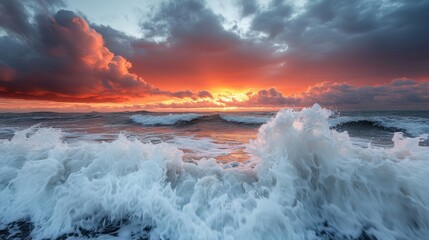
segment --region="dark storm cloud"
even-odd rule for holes
[[[54,7],[59,6],[64,6],[63,1],[59,0],[36,0],[30,1],[24,4],[24,1],[8,0],[2,0],[0,3],[0,27],[7,32],[14,34],[21,37],[26,37],[31,34],[32,34],[33,28],[32,24],[30,22],[30,15],[29,11],[41,12],[47,14],[51,12]]]
[[[20,98],[26,97],[43,98],[49,99],[55,94],[57,99],[63,97],[68,100],[70,95],[91,94],[97,93],[98,98],[108,94],[118,94],[124,88],[140,87],[150,91],[151,86],[135,75],[129,73],[130,62],[120,56],[116,56],[103,46],[103,37],[89,27],[85,20],[77,16],[73,12],[61,10],[52,17],[42,14],[35,16],[35,23],[31,25],[33,34],[26,36],[25,40],[20,40],[11,36],[2,37],[1,41],[7,43],[2,45],[6,54],[1,57],[1,62],[15,70],[15,78],[11,81],[0,81],[0,85],[7,90],[0,93],[9,97],[14,95]],[[115,96],[104,96],[111,100]],[[22,55],[17,55],[16,52],[22,52]],[[117,99],[123,99],[123,95]]]
[[[199,51],[216,52],[228,50],[241,45],[241,39],[235,34],[225,30],[221,24],[220,16],[214,14],[212,10],[206,7],[203,1],[188,0],[180,2],[172,1],[168,2],[162,5],[157,13],[153,15],[150,21],[142,23],[142,29],[148,36],[157,37],[167,37],[170,43],[173,43],[182,47]]]
[[[206,7],[203,1],[189,0],[183,1],[172,1],[162,4],[159,11],[154,14],[150,20],[143,22],[141,26],[146,35],[153,38],[160,37],[166,37],[172,42],[186,48],[191,48],[195,50],[210,51],[208,52],[224,51],[236,46],[241,43],[238,36],[225,30],[220,23],[219,16],[215,15],[211,10]]]
[[[293,12],[293,7],[281,0],[275,0],[271,2],[271,3],[268,9],[258,12],[254,17],[252,23],[252,27],[254,30],[263,32],[269,35],[270,38],[273,38],[285,31],[285,28]]]
[[[424,0],[408,1],[397,0],[383,1],[361,0],[353,1],[331,0],[308,1],[301,11],[282,1],[273,1],[267,9],[261,10],[255,14],[252,23],[252,29],[266,34],[275,41],[286,43],[289,47],[283,72],[283,76],[300,77],[308,82],[316,82],[320,80],[337,80],[341,78],[356,82],[387,81],[391,79],[404,76],[414,78],[427,79],[429,72],[429,48],[427,44],[429,40],[429,22],[426,15],[429,11],[429,1]],[[308,70],[303,72],[303,68]]]
[[[0,2],[0,25],[5,31],[18,34],[19,35],[28,35],[32,29],[30,24],[28,21],[28,14],[26,9],[21,1],[5,0]]]
[[[23,14],[13,15],[18,24],[12,26],[9,20],[2,22],[1,28],[13,33],[0,38],[0,50],[2,54],[0,58],[0,96],[12,98],[31,99],[43,99],[56,101],[97,102],[112,102],[124,101],[131,97],[141,97],[148,95],[157,94],[180,98],[198,98],[198,94],[188,91],[173,92],[160,90],[145,81],[139,76],[129,71],[133,65],[122,56],[113,54],[109,49],[104,46],[104,40],[102,36],[88,25],[87,21],[70,11],[62,10],[51,16],[49,12],[55,1],[40,1],[32,2],[35,6],[23,6],[20,1],[7,1],[2,3],[2,11],[10,9]],[[30,20],[25,8],[31,8],[35,13],[34,22]]]

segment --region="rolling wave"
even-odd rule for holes
[[[260,125],[265,123],[272,117],[266,116],[238,115],[214,114],[208,114],[204,115],[195,113],[189,113],[185,114],[176,114],[160,115],[138,114],[130,116],[130,117],[133,122],[147,126],[157,126],[182,124],[186,124],[206,122],[221,122],[242,124],[249,125]]]
[[[425,118],[411,117],[385,116],[375,117],[373,116],[369,117],[365,117],[357,116],[359,117],[343,116],[345,117],[340,117],[329,119],[332,128],[377,128],[385,131],[392,132],[401,132],[409,134],[413,136],[419,136],[425,134],[429,134],[429,119]]]
[[[138,114],[130,116],[130,117],[133,122],[147,126],[163,126],[174,125],[178,123],[184,122],[188,122],[196,119],[202,117],[202,115],[193,113],[188,113],[190,114],[179,114],[157,115],[149,115]]]
[[[367,129],[369,130],[374,129],[378,129],[383,131],[392,132],[407,132],[407,130],[398,128],[396,127],[392,127],[383,125],[382,122],[369,120],[353,120],[349,121],[346,121],[339,123],[331,127],[339,130],[344,129]]]

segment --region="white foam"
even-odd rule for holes
[[[225,120],[231,122],[241,123],[248,124],[261,124],[265,123],[269,121],[271,117],[267,116],[254,116],[248,115],[250,116],[234,115],[227,115],[221,114],[220,117]]]
[[[201,117],[201,115],[193,113],[188,113],[190,114],[179,114],[157,115],[148,115],[138,114],[130,116],[131,119],[136,123],[148,126],[155,125],[173,125],[179,122],[182,122],[191,121],[200,117]]]
[[[99,143],[80,141],[69,144],[63,142],[63,134],[60,130],[41,128],[16,132],[12,140],[0,140],[0,226],[22,219],[29,219],[35,226],[31,236],[35,239],[54,238],[81,228],[94,231],[109,223],[125,220],[119,231],[119,238],[138,238],[144,226],[151,226],[150,239],[317,239],[321,230],[333,233],[338,237],[357,238],[363,230],[379,239],[423,239],[429,235],[429,186],[426,179],[429,174],[429,147],[418,146],[419,138],[406,138],[399,134],[394,135],[394,147],[390,149],[369,147],[363,148],[352,144],[347,134],[330,130],[327,119],[330,113],[316,106],[298,112],[287,110],[280,111],[276,117],[260,128],[257,139],[251,142],[247,150],[251,155],[255,168],[225,168],[212,159],[203,159],[196,164],[182,161],[183,153],[172,144],[145,144],[137,140],[130,140],[120,134],[116,141]]]
[[[231,145],[223,143],[219,143],[210,138],[202,137],[204,138],[191,136],[187,137],[181,136],[176,136],[166,141],[166,142],[172,144],[178,148],[190,152],[191,157],[198,158],[215,158],[220,156],[224,156],[229,154],[233,151],[244,146],[235,144],[236,145]]]
[[[274,120],[261,127],[257,140],[252,143],[251,152],[259,159],[258,174],[262,183],[269,188],[270,195],[269,200],[279,204],[282,220],[292,226],[293,232],[298,235],[307,229],[302,227],[326,221],[334,231],[338,231],[347,236],[357,237],[363,229],[379,239],[422,239],[429,234],[429,186],[424,182],[429,170],[429,148],[417,146],[421,138],[404,138],[399,132],[393,137],[394,145],[393,149],[373,148],[362,148],[353,144],[347,134],[329,130],[328,117],[331,113],[317,106],[297,112],[286,110],[280,111]]]
[[[387,127],[404,129],[407,133],[414,135],[412,136],[417,136],[425,134],[429,134],[429,119],[425,118],[413,117],[393,117],[389,118],[385,117],[386,118],[379,118],[383,126],[387,126]]]

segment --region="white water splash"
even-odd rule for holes
[[[393,149],[363,148],[352,144],[347,134],[330,130],[327,119],[330,113],[317,106],[300,111],[282,110],[270,121],[260,128],[257,139],[249,144],[248,149],[255,167],[225,169],[213,159],[204,159],[195,164],[182,162],[183,153],[172,144],[144,144],[137,140],[130,140],[120,135],[116,141],[99,143],[82,141],[69,144],[62,142],[63,134],[60,130],[42,128],[17,131],[12,140],[0,140],[0,222],[2,226],[21,219],[27,219],[35,225],[32,235],[35,239],[53,238],[82,229],[93,231],[101,230],[105,225],[122,221],[117,238],[139,238],[145,226],[151,226],[150,239],[325,239],[329,233],[339,239],[356,239],[364,232],[379,239],[422,239],[429,235],[429,186],[426,179],[429,174],[429,148],[418,145],[420,138],[407,138],[395,133]]]

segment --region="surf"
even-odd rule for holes
[[[68,143],[64,141],[65,131],[53,128],[35,127],[15,132],[13,138],[0,140],[0,229],[11,235],[18,224],[31,226],[26,234],[36,239],[65,237],[69,236],[87,238],[101,237],[167,239],[276,239],[280,236],[285,239],[388,239],[422,239],[429,234],[429,186],[425,183],[429,172],[429,148],[418,144],[428,136],[408,137],[396,132],[393,137],[394,147],[382,148],[369,145],[365,148],[354,145],[346,132],[338,132],[329,124],[330,111],[316,105],[299,111],[283,110],[259,128],[256,139],[250,141],[245,150],[250,156],[248,161],[231,164],[218,162],[211,157],[191,162],[183,160],[184,153],[173,143],[144,143],[135,138],[120,134],[116,140],[108,142],[95,142],[79,141]]]

